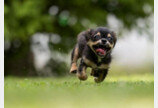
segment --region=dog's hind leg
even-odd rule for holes
[[[70,73],[77,73],[77,61],[79,57],[79,50],[78,45],[76,45],[71,54],[71,64]]]

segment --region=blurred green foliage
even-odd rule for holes
[[[93,0],[5,0],[4,8],[5,24],[4,22],[5,43],[5,47],[10,49],[5,50],[5,75],[13,75],[28,76],[26,75],[34,76],[38,76],[34,67],[34,59],[33,55],[31,51],[31,44],[30,37],[38,32],[43,33],[52,34],[54,33],[59,35],[62,40],[58,43],[54,44],[49,42],[49,46],[52,51],[56,50],[61,53],[67,53],[71,50],[75,43],[77,34],[83,30],[90,28],[94,28],[98,26],[108,26],[107,19],[109,15],[113,15],[122,22],[125,28],[130,29],[137,25],[137,19],[142,18],[142,19],[146,18],[151,15],[152,15],[153,11],[153,7],[154,1],[152,0]],[[50,62],[50,66],[48,63],[48,67],[51,67],[51,71],[57,75],[68,73],[67,66],[66,68],[66,63],[60,62],[55,61],[57,60],[51,60],[54,62]]]
[[[5,32],[5,40],[9,40],[11,41],[15,39],[19,39],[24,41],[28,41],[28,40],[34,33],[39,32],[57,33],[58,34],[62,37],[62,41],[57,45],[56,44],[55,48],[59,48],[60,47],[65,52],[69,51],[69,49],[71,49],[75,42],[75,38],[74,38],[80,31],[97,26],[107,26],[107,21],[106,19],[108,14],[112,14],[116,16],[119,20],[123,22],[123,23],[126,28],[130,28],[134,25],[136,24],[136,19],[139,18],[144,18],[150,15],[150,13],[145,12],[143,9],[144,5],[147,4],[151,7],[153,12],[153,7],[154,1],[152,0],[96,0],[42,0],[5,0],[5,26],[4,24]],[[55,13],[51,15],[51,11],[54,11],[53,9],[56,9]],[[51,9],[51,7],[56,7],[54,8]]]

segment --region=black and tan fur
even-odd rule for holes
[[[94,30],[95,29],[90,29],[86,31],[81,32],[78,36],[77,41],[77,45],[76,43],[75,47],[72,52],[71,59],[71,66],[70,73],[76,73],[79,79],[82,80],[86,80],[87,78],[86,69],[87,67],[91,67],[92,68],[91,75],[95,77],[94,79],[96,83],[102,82],[105,78],[108,72],[109,67],[111,60],[111,52],[114,47],[116,43],[116,37],[115,33],[104,27],[99,27]],[[79,66],[77,66],[77,61],[80,57],[81,59]],[[100,50],[98,54],[98,49],[101,49],[101,52]]]

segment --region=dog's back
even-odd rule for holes
[[[86,38],[86,32],[84,31],[80,33],[79,32],[77,39],[77,45],[79,49],[79,55],[81,56],[84,49],[87,43]]]

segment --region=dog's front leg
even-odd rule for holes
[[[78,79],[79,78],[81,80],[86,80],[87,78],[86,70],[87,66],[86,65],[83,61],[83,60],[82,58],[77,72]]]
[[[76,73],[77,71],[77,61],[79,57],[79,50],[78,45],[76,45],[71,54],[71,66],[70,73]]]
[[[105,77],[107,76],[108,70],[109,69],[104,69],[102,70],[93,70],[93,75],[95,78],[94,79],[96,83],[100,83],[100,82],[104,81]]]

